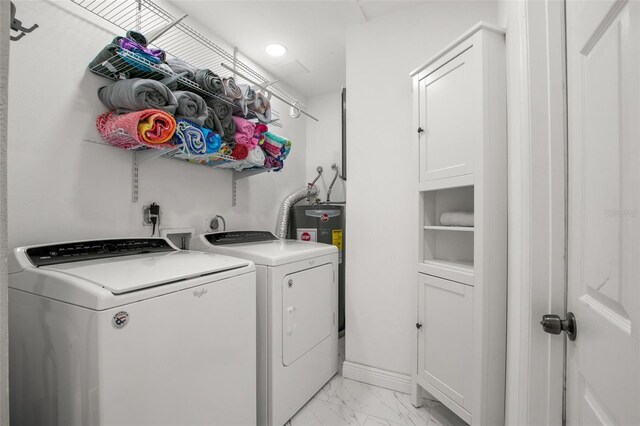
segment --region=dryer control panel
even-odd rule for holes
[[[84,241],[49,245],[27,248],[26,254],[30,261],[36,266],[42,266],[65,263],[142,254],[160,252],[177,251],[166,240],[159,238],[134,238],[130,239],[119,239],[97,240]]]
[[[230,231],[226,232],[221,232],[206,234],[205,237],[212,245],[223,245],[245,243],[250,243],[279,240],[276,236],[270,232],[266,231]]]

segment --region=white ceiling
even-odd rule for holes
[[[345,83],[345,56],[346,28],[351,25],[360,24],[403,9],[414,6],[424,1],[406,0],[384,1],[380,0],[268,1],[228,1],[174,0],[174,4],[202,25],[208,27],[215,34],[263,67],[301,95],[307,97],[338,91]],[[264,49],[268,43],[283,43],[288,49],[287,55],[277,58],[267,55]]]

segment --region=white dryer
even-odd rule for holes
[[[251,260],[256,264],[257,280],[258,382],[257,396],[258,402],[258,425],[282,426],[301,408],[337,373],[338,365],[337,285],[338,263],[338,252],[336,247],[331,245],[279,239],[269,232],[255,231],[237,231],[204,234],[192,239],[190,249],[203,250]]]
[[[181,251],[162,238],[134,238],[84,241],[17,248],[10,259],[9,292],[10,336],[10,392],[12,425],[247,425],[256,423],[255,396],[246,390],[256,386],[255,267],[251,261],[209,253]]]

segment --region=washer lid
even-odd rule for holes
[[[302,260],[310,259],[326,255],[337,254],[338,250],[335,246],[326,244],[293,240],[275,240],[255,243],[233,244],[218,246],[209,246],[207,250],[226,255],[238,257],[253,261],[255,264],[269,266],[277,266]]]
[[[145,254],[116,258],[75,262],[40,267],[39,269],[60,272],[86,281],[109,290],[112,294],[121,294],[147,288],[244,267],[250,264],[246,260],[222,256],[211,253],[184,251],[176,251],[160,254]]]

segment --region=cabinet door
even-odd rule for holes
[[[422,325],[418,336],[418,375],[456,403],[470,412],[471,408],[472,365],[473,287],[428,275],[419,274],[419,321]]]
[[[420,159],[420,182],[469,174],[474,172],[474,141],[480,137],[477,123],[482,113],[476,105],[476,97],[475,91],[481,79],[478,73],[482,71],[474,63],[474,46],[466,50],[419,81],[420,98],[419,105],[419,125],[424,130],[420,135],[419,155]]]

